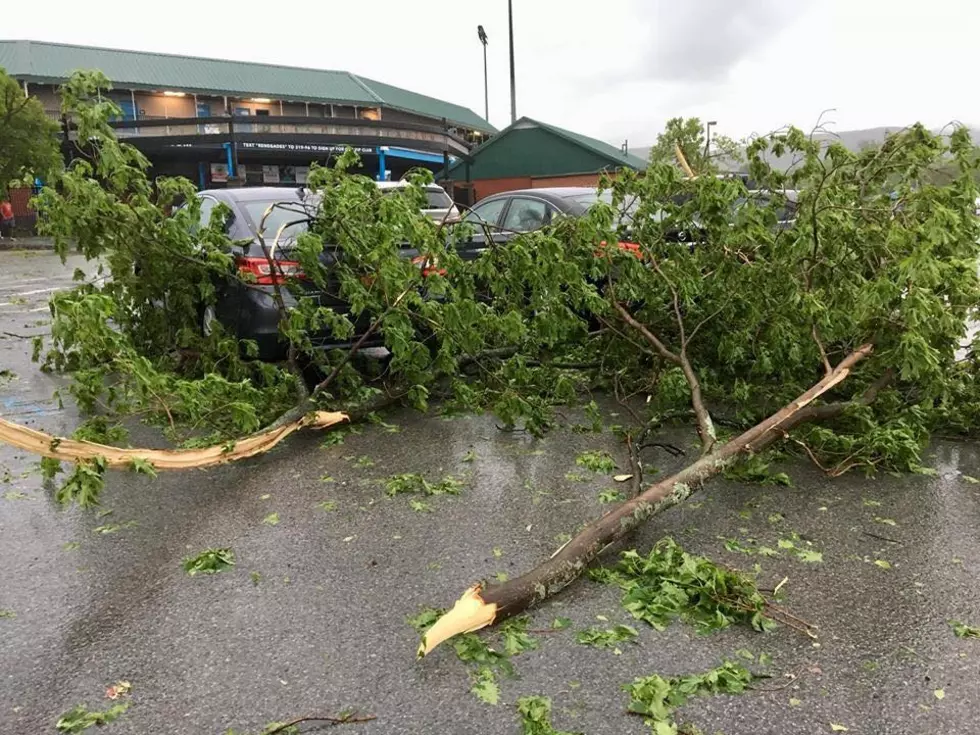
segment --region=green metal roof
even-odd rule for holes
[[[625,167],[642,170],[648,165],[642,158],[622,152],[619,148],[601,141],[526,117],[522,118],[470,152],[470,174],[473,179],[502,178],[525,176],[555,176],[590,173]],[[465,162],[460,160],[450,168],[450,176],[458,181],[465,170]]]
[[[265,64],[22,40],[0,42],[0,66],[15,78],[41,83],[62,83],[77,69],[99,69],[118,87],[142,89],[172,89],[202,94],[276,98],[287,100],[388,107],[436,119],[446,118],[450,123],[485,132],[496,132],[491,125],[468,108],[361,77],[347,71],[333,71]]]
[[[647,162],[642,158],[624,152],[619,148],[608,143],[551,125],[527,118],[522,118],[555,134],[565,138],[599,155],[607,158],[620,167],[628,167],[640,170],[646,169]]]

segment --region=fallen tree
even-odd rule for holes
[[[202,335],[198,316],[229,281],[256,287],[237,267],[220,207],[202,224],[189,181],[149,177],[143,156],[115,138],[107,122],[116,112],[98,75],[79,74],[63,90],[65,112],[78,126],[79,151],[55,189],[44,189],[37,203],[63,254],[71,242],[109,277],[52,298],[52,340],[36,349],[48,367],[72,374],[71,393],[82,409],[97,414],[74,438],[90,442],[53,456],[78,463],[59,498],[95,504],[106,455],[130,462],[143,451],[114,449],[126,440],[115,420],[136,413],[188,447],[243,447],[236,437],[292,425],[317,411],[343,411],[356,421],[395,401],[425,409],[432,395],[458,409],[491,410],[507,424],[541,435],[553,424],[557,405],[582,403],[592,389],[606,390],[621,401],[635,421],[622,429],[634,469],[636,495],[588,526],[540,567],[499,586],[476,585],[423,637],[422,654],[456,633],[490,624],[547,598],[573,581],[604,548],[663,510],[681,501],[713,475],[777,450],[805,455],[833,475],[855,468],[913,471],[932,430],[973,430],[980,408],[976,363],[960,347],[978,304],[977,152],[964,128],[939,137],[917,125],[860,154],[791,129],[755,141],[746,152],[756,192],[739,180],[653,163],[643,175],[621,171],[584,217],[562,219],[464,260],[457,246],[485,228],[478,221],[449,229],[420,215],[421,187],[388,197],[362,175],[351,152],[309,174],[310,197],[295,215],[305,228],[290,247],[303,272],[266,294],[282,309],[280,329],[289,359],[275,366],[248,359],[253,347],[225,329]],[[701,441],[701,456],[680,472],[643,490],[641,452],[648,436],[666,421],[691,420]],[[354,344],[350,350],[317,351],[312,337],[324,331]],[[383,343],[391,355],[384,363],[361,359],[368,336]],[[788,172],[772,171],[765,159],[790,153],[798,161]],[[271,273],[280,238],[261,233]],[[38,453],[54,452],[46,436],[23,438]],[[400,252],[406,241],[419,253],[412,261]],[[326,291],[336,298],[331,308],[314,294]],[[720,425],[740,427],[730,438]]]

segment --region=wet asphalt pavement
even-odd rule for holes
[[[79,703],[104,710],[106,687],[121,679],[133,683],[130,711],[103,730],[106,734],[259,732],[266,722],[353,708],[378,716],[373,723],[348,726],[364,733],[519,733],[513,701],[529,693],[551,696],[557,729],[594,734],[647,733],[641,719],[626,714],[623,685],[639,675],[698,673],[743,649],[772,656],[761,691],[692,700],[676,719],[730,735],[830,733],[832,722],[860,735],[980,733],[980,641],[954,637],[949,619],[980,625],[980,487],[963,476],[980,476],[980,453],[970,444],[939,443],[928,455],[936,476],[826,479],[806,465],[790,466],[791,489],[713,481],[698,497],[648,524],[629,544],[644,552],[668,534],[687,549],[744,569],[761,564],[760,587],[782,585],[786,607],[820,628],[817,642],[784,627],[765,635],[736,627],[702,638],[681,622],[661,634],[641,623],[639,645],[621,645],[623,655],[575,644],[574,633],[588,626],[631,622],[615,590],[584,579],[533,613],[532,628],[546,628],[558,614],[573,619],[570,629],[538,636],[539,649],[512,659],[520,678],[501,680],[501,705],[486,706],[469,693],[469,669],[445,646],[420,663],[413,658],[418,638],[405,620],[425,605],[448,606],[473,580],[524,571],[553,552],[565,534],[603,511],[597,494],[615,482],[574,466],[578,452],[605,447],[623,464],[625,459],[613,436],[557,431],[542,441],[496,430],[491,417],[440,418],[404,411],[387,418],[399,431],[374,426],[327,448],[316,434],[297,435],[266,456],[215,470],[147,477],[113,473],[101,503],[106,515],[59,509],[42,485],[35,459],[0,445],[0,607],[16,617],[0,616],[0,734],[54,733],[57,716]],[[47,289],[68,286],[72,266],[63,269],[52,254],[1,253],[0,332],[24,336],[45,331]],[[0,415],[54,432],[70,431],[78,416],[50,400],[61,381],[30,364],[26,339],[2,335],[0,365],[16,375],[0,382]],[[406,497],[386,498],[381,480],[402,471],[466,478],[462,496],[432,498],[432,513],[413,512]],[[820,564],[725,551],[724,538],[773,546],[795,532],[824,554]],[[181,570],[181,559],[206,547],[232,546],[238,565],[218,575],[191,578]],[[645,461],[665,472],[678,463],[653,449]],[[108,535],[93,530],[109,523],[129,526]],[[276,512],[278,524],[262,522]]]

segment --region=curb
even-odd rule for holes
[[[24,250],[37,251],[51,251],[55,250],[53,241],[45,239],[27,238],[18,238],[13,241],[6,239],[0,240],[0,252],[7,251],[20,251]]]

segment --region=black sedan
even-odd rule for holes
[[[212,333],[217,322],[236,338],[255,341],[259,359],[272,361],[285,358],[287,347],[279,332],[280,313],[274,295],[278,285],[287,309],[296,306],[296,298],[284,284],[290,279],[323,306],[330,307],[338,313],[349,313],[349,305],[339,298],[339,284],[328,279],[326,290],[319,290],[312,281],[302,278],[301,264],[291,258],[292,244],[307,227],[306,217],[312,217],[317,207],[307,190],[271,187],[206,190],[198,194],[201,203],[200,220],[202,226],[210,222],[212,212],[219,203],[227,206],[232,214],[226,221],[226,233],[235,243],[233,251],[238,271],[247,276],[248,284],[241,279],[229,278],[217,284],[217,298],[213,306],[204,306],[201,311],[201,329],[205,335]],[[355,332],[350,341],[336,340],[329,331],[310,335],[314,347],[320,349],[349,347],[369,326],[370,318],[364,314],[355,324]],[[273,253],[278,273],[272,270],[258,235],[261,229],[266,245]],[[320,260],[329,267],[335,258],[330,249],[325,248]],[[403,257],[414,258],[419,252],[406,245],[402,250]]]

